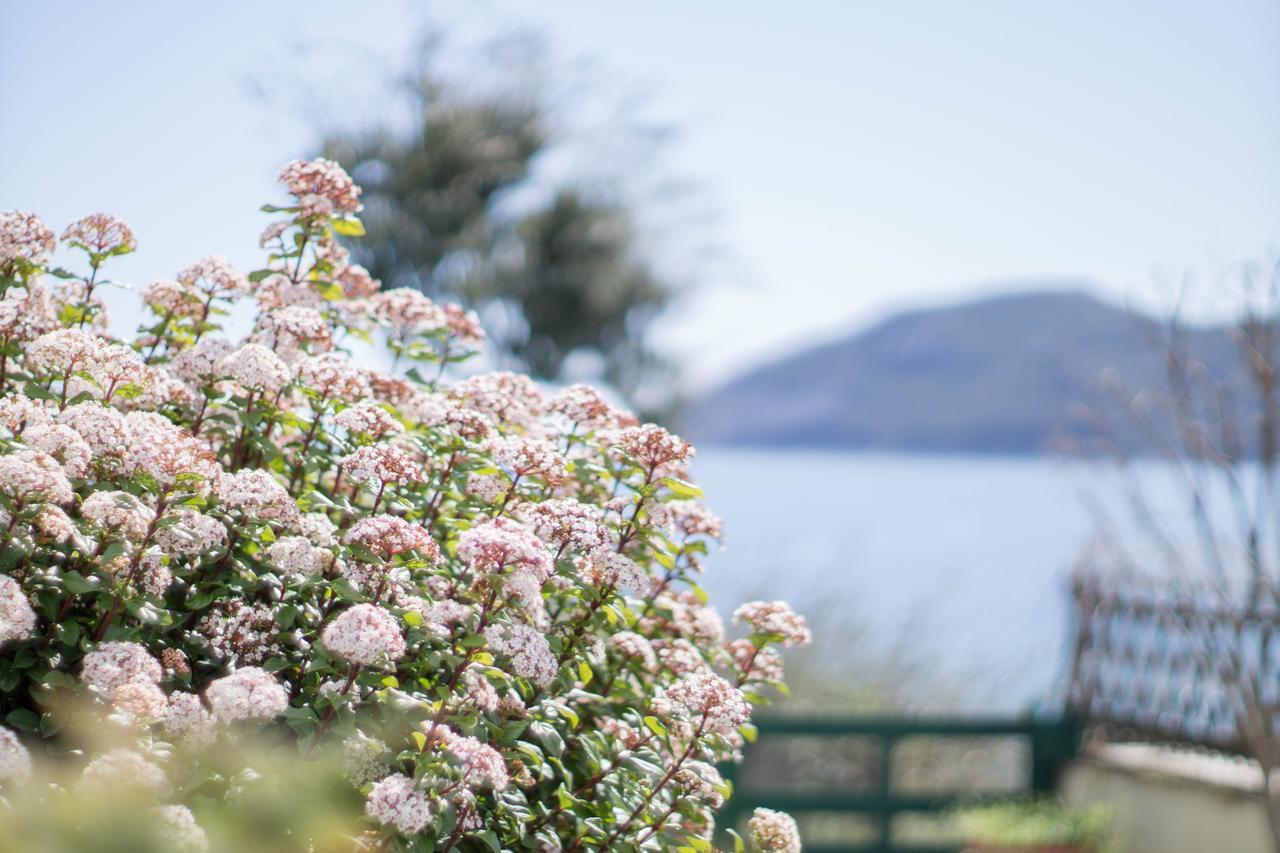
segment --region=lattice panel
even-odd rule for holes
[[[1089,724],[1126,736],[1188,743],[1249,754],[1261,735],[1272,739],[1280,720],[1280,616],[1273,607],[1263,610],[1225,605],[1224,597],[1209,589],[1172,595],[1151,582],[1081,577],[1073,581],[1076,639],[1067,706]]]

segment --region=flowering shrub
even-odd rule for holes
[[[686,476],[694,448],[656,425],[642,425],[585,385],[547,392],[524,376],[492,371],[446,384],[448,368],[479,353],[484,338],[475,315],[406,289],[384,291],[349,260],[336,235],[359,235],[359,188],[331,161],[289,163],[279,176],[293,199],[261,236],[268,264],[247,276],[212,256],[142,290],[150,318],[131,345],[109,338],[101,293],[107,261],[136,247],[129,227],[99,213],[69,225],[61,241],[86,257],[84,271],[49,269],[55,235],[30,213],[0,213],[0,713],[0,784],[7,790],[36,771],[46,774],[48,794],[125,783],[145,791],[177,850],[207,846],[200,818],[221,803],[243,809],[265,775],[224,768],[228,748],[255,735],[286,743],[303,759],[332,748],[344,754],[349,793],[330,804],[358,820],[348,846],[372,849],[710,849],[715,810],[729,793],[714,765],[733,758],[750,729],[750,710],[783,687],[779,647],[809,642],[805,622],[781,602],[754,602],[737,610],[743,636],[731,640],[694,580],[721,527]],[[751,825],[758,849],[798,850],[794,822],[763,812]],[[359,339],[385,342],[394,357],[391,373],[353,363],[343,346]],[[232,302],[250,299],[259,307],[250,335],[237,343],[219,335]],[[82,738],[87,716],[115,745],[100,750]],[[308,847],[296,836],[279,847]]]

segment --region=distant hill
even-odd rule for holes
[[[697,442],[778,446],[828,446],[916,451],[1029,453],[1047,450],[1063,440],[1096,438],[1100,419],[1110,425],[1111,438],[1133,448],[1144,442],[1114,391],[1105,390],[1101,377],[1106,368],[1115,368],[1129,388],[1165,388],[1163,357],[1142,328],[1155,322],[1075,290],[1059,290],[1000,296],[943,308],[903,312],[853,336],[798,353],[751,371],[712,391],[687,409],[681,429]],[[1239,356],[1225,328],[1196,328],[1193,345],[1200,358],[1219,376],[1239,373]]]

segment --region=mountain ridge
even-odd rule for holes
[[[679,425],[693,440],[708,443],[940,452],[1036,453],[1099,437],[1098,423],[1109,424],[1109,438],[1122,446],[1137,447],[1145,443],[1119,397],[1105,389],[1102,374],[1113,368],[1131,388],[1163,387],[1163,356],[1145,334],[1157,321],[1094,297],[1082,283],[1054,282],[1055,287],[996,294],[937,308],[916,308],[894,314],[864,329],[758,366],[710,391],[687,409]],[[1186,330],[1200,358],[1219,376],[1239,374],[1239,358],[1225,326],[1203,326]]]

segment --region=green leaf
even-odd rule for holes
[[[73,571],[66,571],[62,576],[64,588],[68,591],[77,595],[95,592],[100,588],[100,584],[96,579],[92,580],[86,578],[77,572]]]
[[[747,723],[740,726],[738,730],[746,742],[751,743],[757,742],[758,734],[758,728],[753,724]]]
[[[356,237],[365,235],[366,232],[363,224],[357,217],[342,217],[332,219],[332,227],[339,234],[346,236]]]
[[[404,613],[403,616],[404,621],[409,625],[417,627],[423,625],[423,619],[420,612],[411,610]]]
[[[745,853],[746,849],[746,844],[738,832],[731,828],[726,830],[729,835],[732,836],[734,845],[734,853]]]
[[[662,477],[661,482],[676,495],[687,498],[695,498],[702,497],[704,494],[700,488],[693,484],[677,478],[671,477]]]
[[[28,709],[18,709],[9,713],[6,717],[7,722],[13,727],[25,731],[37,731],[40,723],[40,716]]]
[[[590,684],[594,676],[593,670],[586,661],[579,661],[578,666],[578,670],[579,676],[584,685]]]
[[[647,715],[642,718],[645,725],[652,733],[658,736],[664,736],[668,733],[665,727],[655,716]]]

